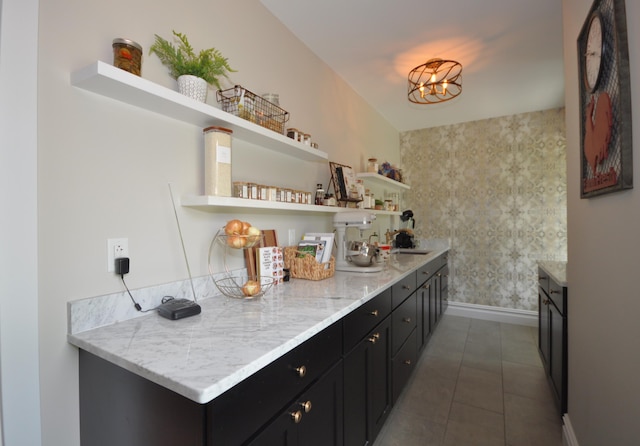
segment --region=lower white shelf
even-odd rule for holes
[[[239,208],[261,210],[277,212],[288,212],[319,213],[332,214],[340,212],[348,212],[358,210],[353,208],[335,207],[312,205],[280,202],[264,200],[260,200],[246,199],[234,197],[225,197],[202,195],[186,195],[181,198],[181,205],[185,207],[195,208],[200,210],[212,212],[220,208]],[[363,210],[379,215],[401,215],[401,212],[384,211],[368,209]]]

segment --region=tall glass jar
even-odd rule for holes
[[[231,138],[232,130],[220,127],[212,126],[204,129],[205,161],[205,184],[204,191],[205,195],[224,196],[228,197],[232,196],[231,159]]]

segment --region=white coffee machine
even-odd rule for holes
[[[362,231],[371,228],[372,222],[376,219],[376,215],[365,211],[354,211],[352,212],[345,212],[335,213],[333,221],[337,238],[336,242],[337,248],[335,269],[339,271],[358,272],[362,273],[379,272],[383,270],[383,266],[376,263],[374,258],[371,264],[364,266],[357,265],[351,260],[353,256],[359,254],[356,252],[351,252],[348,248],[350,243],[346,238],[346,229],[353,228],[360,230],[360,239],[362,239]]]

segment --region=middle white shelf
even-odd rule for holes
[[[181,206],[212,212],[224,208],[261,210],[271,212],[283,212],[317,213],[332,214],[341,212],[360,211],[370,212],[377,215],[401,215],[401,212],[386,211],[369,209],[360,209],[328,206],[324,206],[261,200],[248,199],[233,197],[224,197],[204,195],[184,195],[181,199]]]

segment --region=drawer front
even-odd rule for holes
[[[408,337],[414,330],[416,326],[417,316],[417,293],[414,293],[397,308],[394,311],[392,317],[392,356],[396,353],[405,342]]]
[[[392,398],[394,406],[398,398],[408,381],[415,368],[417,360],[417,349],[416,332],[414,331],[393,359]]]
[[[392,291],[392,308],[395,308],[399,305],[417,289],[416,283],[417,283],[416,276],[417,278],[416,272],[412,272],[412,273],[402,279],[391,287]]]
[[[562,316],[566,316],[566,288],[563,287],[557,284],[553,279],[549,279],[549,291],[548,293],[549,297],[554,303],[558,309]]]
[[[332,365],[340,360],[342,352],[342,322],[337,322],[229,390],[212,401],[209,422],[212,444],[240,444],[257,431],[269,420]]]
[[[434,260],[421,267],[417,269],[417,282],[418,286],[422,286],[426,281],[430,279],[433,275],[439,268],[439,263],[436,258]]]
[[[344,352],[345,354],[354,348],[362,338],[389,315],[391,311],[391,289],[387,289],[346,316],[343,320],[344,332]]]
[[[418,286],[422,285],[425,282],[437,271],[447,264],[448,258],[448,253],[444,253],[432,260],[428,263],[418,268],[417,273],[417,282]]]

